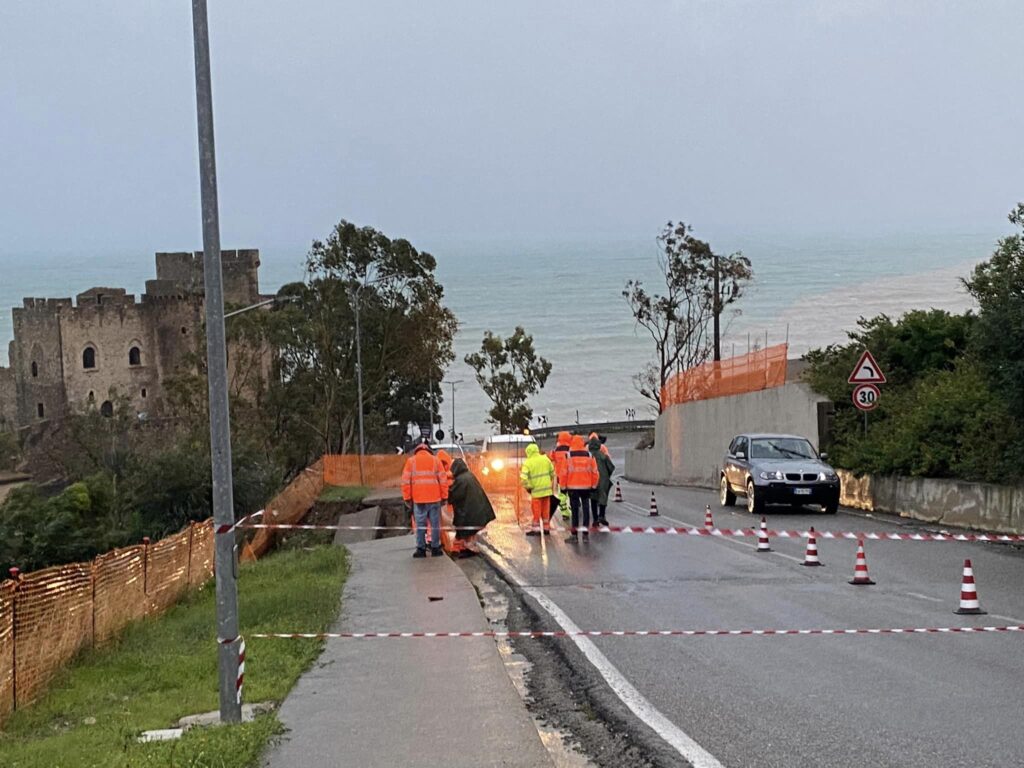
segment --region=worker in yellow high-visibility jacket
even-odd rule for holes
[[[550,533],[551,498],[554,493],[556,472],[553,462],[541,452],[537,444],[531,443],[526,447],[526,458],[520,471],[520,483],[531,495],[532,526],[525,535],[533,536]]]

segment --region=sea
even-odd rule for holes
[[[536,351],[554,366],[545,388],[531,400],[535,415],[551,425],[651,417],[649,403],[637,393],[631,378],[654,354],[653,342],[643,329],[637,329],[622,294],[626,281],[639,278],[652,291],[658,291],[657,247],[653,238],[617,238],[509,240],[430,238],[414,243],[436,256],[447,303],[460,320],[455,359],[445,377],[444,395],[437,407],[447,433],[453,429],[469,441],[492,432],[486,420],[489,403],[462,358],[478,348],[486,329],[504,337],[520,325],[533,335]],[[930,307],[962,312],[973,305],[961,282],[977,263],[991,256],[1001,232],[990,233],[874,235],[747,235],[713,242],[718,253],[741,251],[751,260],[755,279],[724,322],[723,357],[787,341],[793,358],[813,348],[846,341],[858,318],[884,313],[894,318],[911,309]],[[92,253],[0,253],[0,342],[12,338],[11,306],[20,306],[23,297],[69,297],[94,286],[122,287],[138,295],[155,272],[154,253],[141,249]],[[302,279],[306,247],[261,248],[260,288],[270,294],[284,283]]]

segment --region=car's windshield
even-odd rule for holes
[[[501,457],[506,458],[525,457],[526,446],[532,443],[526,441],[517,441],[513,442],[508,442],[492,443],[487,446],[487,455],[492,458]]]
[[[751,459],[775,459],[779,460],[794,459],[817,459],[816,452],[807,440],[799,438],[759,438],[751,440]]]

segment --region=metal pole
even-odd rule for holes
[[[356,363],[358,406],[359,452],[359,469],[360,485],[365,485],[364,476],[364,455],[365,451],[364,430],[364,411],[361,354],[361,330],[360,315],[361,293],[357,288],[353,293],[354,300],[353,302],[355,322],[356,348]]]
[[[713,254],[713,267],[714,271],[713,282],[714,293],[713,306],[713,329],[714,343],[713,360],[717,362],[721,360],[720,325],[720,291],[719,258],[718,254]]]
[[[193,0],[192,4],[204,258],[204,278],[212,474],[212,495],[215,532],[234,524],[231,451],[218,205],[216,175],[208,21],[206,0]],[[237,554],[233,529],[229,528],[227,533],[215,533],[216,615],[218,646],[219,708],[221,722],[236,723],[241,721],[241,704],[236,694],[239,636],[237,592]]]

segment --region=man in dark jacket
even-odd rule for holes
[[[461,458],[455,459],[451,466],[453,479],[448,491],[448,501],[454,508],[453,525],[458,528],[482,529],[496,517],[491,503],[479,481],[469,470],[465,462]],[[473,555],[477,530],[455,530],[455,549],[459,551],[459,557],[468,557]]]
[[[591,497],[592,513],[594,525],[608,526],[606,515],[610,492],[612,485],[612,476],[615,466],[603,445],[598,437],[594,436],[589,440],[588,448],[597,463],[599,478],[598,485]]]

